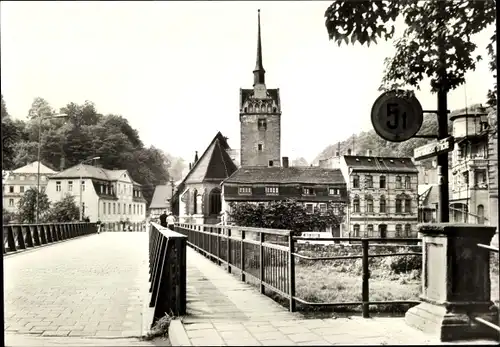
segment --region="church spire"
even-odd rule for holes
[[[262,49],[261,38],[260,17],[260,8],[258,11],[258,36],[257,49],[256,66],[254,72],[253,70],[254,78],[254,86],[257,84],[265,84],[265,71],[263,67],[262,60]]]

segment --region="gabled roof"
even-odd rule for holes
[[[223,184],[228,183],[253,184],[254,183],[270,183],[303,184],[345,184],[345,181],[341,172],[339,169],[331,169],[316,167],[241,167],[232,175],[223,182]]]
[[[411,158],[401,157],[382,157],[360,156],[355,156],[343,155],[344,159],[348,167],[352,168],[356,171],[387,172],[417,173],[418,170],[413,162]]]
[[[126,170],[109,170],[94,166],[90,165],[83,164],[79,164],[69,168],[50,177],[51,179],[64,178],[91,178],[95,179],[111,181],[115,181],[119,179],[125,172],[134,184],[139,185],[141,184],[134,182]]]
[[[207,148],[189,172],[181,183],[180,186],[191,181],[196,182],[210,181],[210,180],[214,181],[222,180],[228,177],[238,169],[227,152],[230,148],[226,140],[222,134],[218,132]]]
[[[11,172],[15,173],[38,174],[38,161],[36,161],[16,169]],[[58,172],[51,169],[45,165],[41,162],[40,163],[40,173],[43,174],[55,174]]]
[[[166,208],[170,205],[169,204],[166,200],[171,199],[172,193],[172,187],[169,185],[159,185],[155,187],[155,190],[149,208]]]
[[[275,89],[267,89],[266,87],[267,95],[267,96],[275,102],[279,110],[281,109],[280,100],[280,95],[279,88]],[[240,109],[241,109],[247,100],[251,98],[254,94],[254,89],[240,89]]]

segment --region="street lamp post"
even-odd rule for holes
[[[36,221],[34,222],[38,223],[39,219],[39,205],[40,183],[40,171],[41,149],[41,132],[42,120],[47,119],[65,118],[69,116],[65,114],[56,114],[51,116],[45,117],[39,116],[38,138],[38,142],[37,165],[37,183],[36,206]]]
[[[79,208],[80,216],[79,221],[82,222],[83,220],[83,201],[82,197],[83,191],[82,186],[83,176],[82,172],[83,173],[82,167],[80,167],[80,175],[79,188],[80,186],[79,193]],[[80,162],[80,166],[89,161],[97,160],[101,158],[99,157],[92,157],[94,158],[89,158]]]

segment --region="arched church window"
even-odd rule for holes
[[[212,215],[218,215],[221,211],[222,207],[221,202],[221,190],[217,188],[215,188],[210,192],[209,197],[209,213]]]
[[[253,105],[250,104],[248,108],[250,113],[254,112],[253,111]]]
[[[277,112],[277,108],[275,106],[273,109],[274,114],[275,113]]]
[[[194,190],[193,195],[193,214],[197,214],[197,198],[198,194],[197,190]]]
[[[269,105],[267,107],[267,112],[270,113],[271,113],[272,109],[272,107],[273,106]]]

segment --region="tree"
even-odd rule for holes
[[[79,208],[76,203],[74,195],[67,194],[62,200],[55,202],[51,209],[48,212],[44,219],[47,222],[69,222],[74,221],[79,219]]]
[[[396,52],[394,56],[386,59],[386,67],[381,88],[387,90],[410,86],[418,89],[423,77],[430,77],[432,92],[436,92],[442,88],[446,92],[456,88],[465,82],[465,74],[474,69],[481,57],[473,54],[477,47],[471,40],[471,36],[481,32],[496,21],[496,5],[494,0],[477,1],[473,0],[458,1],[440,0],[357,1],[335,0],[325,12],[327,31],[331,40],[335,40],[339,46],[344,42],[365,44],[377,43],[377,39],[389,40],[393,38],[395,32],[394,21],[401,15],[404,19],[407,27],[402,36],[395,41]],[[441,70],[439,62],[443,56],[446,62],[446,71]],[[444,44],[444,52],[440,52],[438,45],[441,39]],[[496,42],[496,28],[495,33],[491,38],[491,42]],[[490,65],[496,72],[496,66]]]
[[[36,219],[37,205],[37,201],[36,197],[37,193],[37,189],[34,187],[32,187],[26,191],[22,197],[19,202],[19,217],[21,222],[28,223],[35,223]],[[47,196],[44,192],[40,192],[39,199],[39,217],[41,221],[50,208],[50,203]]]
[[[326,212],[315,209],[312,213],[308,213],[304,205],[294,200],[273,201],[266,206],[247,203],[232,203],[229,215],[236,225],[240,226],[277,229],[285,229],[297,232],[311,231],[316,230],[323,231],[328,227],[337,228],[342,223],[344,214],[341,206],[328,203]]]

